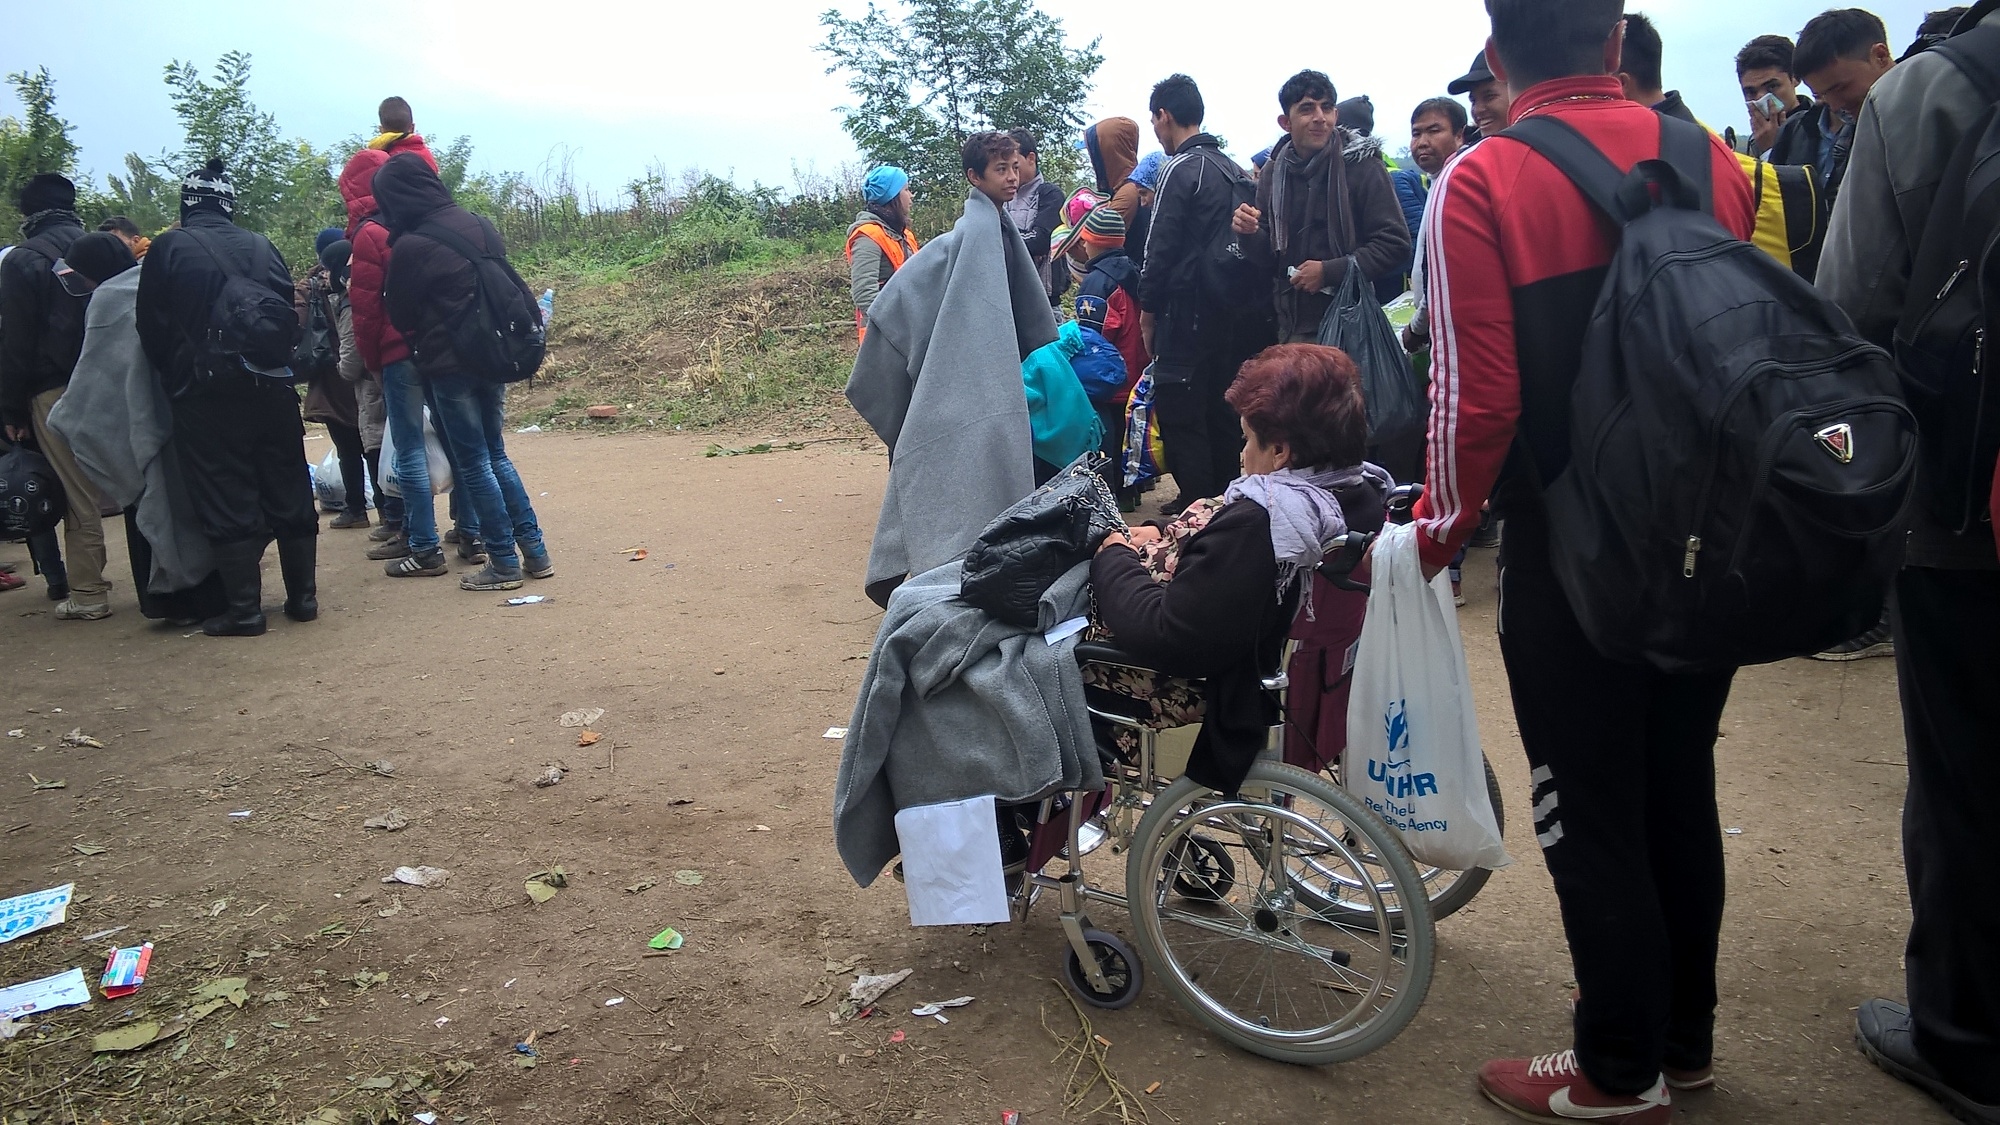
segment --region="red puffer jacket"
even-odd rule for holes
[[[357,348],[367,370],[379,374],[386,364],[410,359],[410,349],[390,321],[383,306],[382,295],[390,258],[389,233],[378,217],[378,207],[372,193],[372,178],[392,152],[365,148],[354,155],[343,169],[338,184],[349,218],[347,236],[353,246],[349,291]],[[420,136],[410,135],[395,141],[390,150],[416,152],[436,171],[436,160]]]

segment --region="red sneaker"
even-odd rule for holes
[[[1561,1125],[1577,1121],[1607,1122],[1622,1125],[1667,1125],[1671,1117],[1671,1098],[1664,1078],[1658,1079],[1652,1089],[1636,1097],[1610,1095],[1601,1091],[1578,1069],[1573,1049],[1527,1059],[1491,1060],[1482,1067],[1479,1077],[1480,1092],[1501,1108],[1525,1120]]]

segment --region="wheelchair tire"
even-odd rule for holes
[[[1491,872],[1481,867],[1457,872],[1419,865],[1418,872],[1426,888],[1433,922],[1440,921],[1462,908],[1478,894],[1491,876]],[[1488,794],[1498,826],[1504,839],[1505,818],[1502,792],[1489,760],[1482,757]],[[1338,895],[1318,894],[1318,903],[1328,910],[1366,912],[1367,907],[1350,894]],[[1399,904],[1391,907],[1391,916],[1399,926],[1402,912]],[[1350,883],[1344,889],[1358,893],[1358,885]]]
[[[1137,827],[1127,859],[1127,893],[1135,943],[1149,968],[1184,1007],[1223,1039],[1266,1058],[1308,1066],[1347,1061],[1381,1048],[1404,1029],[1423,1003],[1432,975],[1436,939],[1427,899],[1401,906],[1400,927],[1391,915],[1395,887],[1418,885],[1418,871],[1391,827],[1324,776],[1269,762],[1258,762],[1233,800],[1182,777],[1157,796]],[[1175,894],[1176,858],[1197,829],[1231,857],[1235,872],[1230,889],[1211,902]],[[1355,882],[1370,911],[1321,911],[1293,882],[1305,856],[1314,869],[1386,870],[1387,878]]]
[[[1113,989],[1109,992],[1098,992],[1087,976],[1075,949],[1067,948],[1063,961],[1064,984],[1082,1001],[1100,1009],[1115,1010],[1127,1007],[1137,999],[1143,987],[1143,964],[1139,956],[1121,937],[1101,930],[1086,929],[1083,936],[1102,973]]]

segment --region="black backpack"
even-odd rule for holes
[[[1965,134],[1939,182],[1922,236],[1914,249],[1908,295],[1893,341],[1906,396],[1922,430],[1922,494],[1931,516],[1956,534],[1990,534],[1989,497],[2000,447],[2000,367],[1989,354],[1986,336],[2000,300],[2000,255],[1994,252],[2000,233],[2000,108],[1989,109]],[[2000,102],[2000,30],[1976,26],[1931,48],[1954,62],[1988,102]]]
[[[207,253],[224,275],[224,283],[211,303],[206,324],[196,344],[197,366],[208,373],[243,371],[289,380],[294,378],[289,369],[295,358],[301,328],[294,303],[221,254],[197,228],[184,227],[180,229]]]
[[[503,255],[476,249],[463,239],[435,222],[417,227],[414,232],[439,242],[464,257],[475,269],[475,298],[471,309],[448,328],[448,335],[461,367],[469,374],[504,383],[531,378],[539,368],[546,354],[546,337],[539,304]],[[497,234],[480,218],[488,242],[497,241]]]
[[[306,293],[307,321],[291,362],[295,375],[301,378],[332,372],[337,368],[340,356],[338,334],[326,310],[327,291],[309,285]]]
[[[39,453],[20,445],[16,445],[0,456],[0,538],[21,539],[53,529],[67,512],[66,494],[50,463]]]
[[[1545,156],[1624,229],[1583,339],[1579,372],[1570,394],[1569,461],[1545,486],[1554,570],[1585,635],[1605,656],[1676,672],[1725,669],[1823,650],[1875,626],[1901,555],[1903,519],[1918,458],[1915,427],[1887,353],[1859,337],[1843,311],[1774,259],[1728,233],[1712,217],[1711,138],[1701,127],[1662,116],[1661,157],[1623,173],[1578,131],[1557,119],[1534,116],[1505,131]]]
[[[1272,288],[1269,257],[1243,242],[1244,237],[1232,231],[1231,219],[1238,206],[1256,204],[1256,184],[1217,153],[1197,147],[1191,155],[1209,164],[1224,177],[1232,195],[1216,230],[1211,232],[1196,264],[1197,292],[1204,305],[1246,309],[1269,304]]]

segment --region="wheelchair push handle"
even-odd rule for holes
[[[1349,532],[1329,546],[1317,571],[1338,589],[1356,592],[1368,592],[1369,586],[1351,576],[1366,556],[1376,535],[1370,533]],[[1386,513],[1387,523],[1404,524],[1411,522],[1415,503],[1423,494],[1423,484],[1407,484],[1396,488],[1389,494]]]

